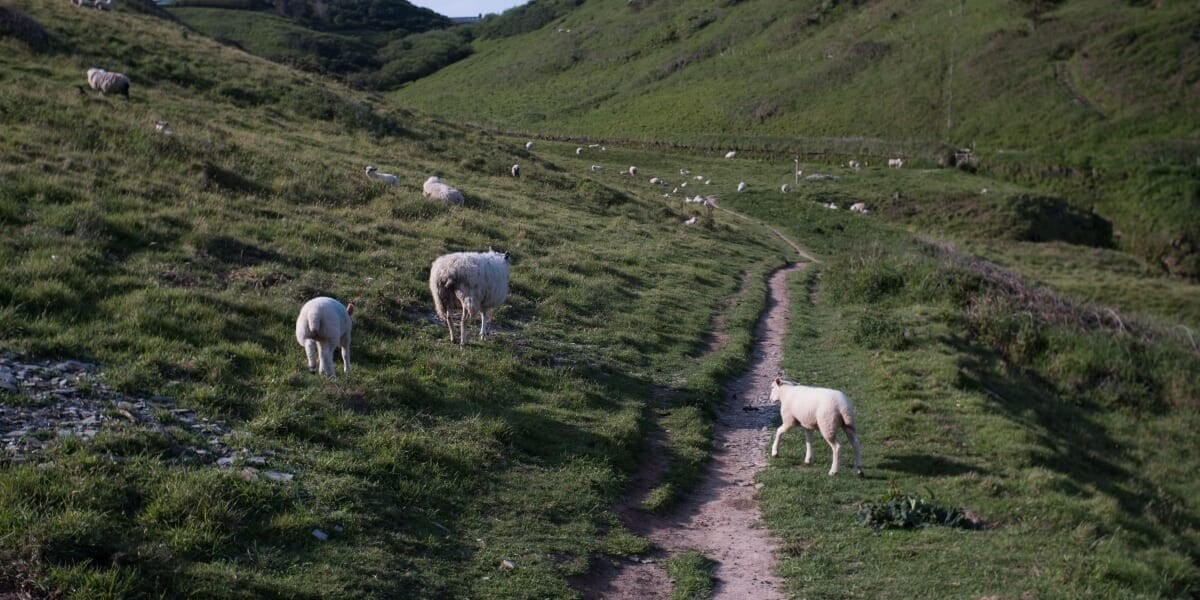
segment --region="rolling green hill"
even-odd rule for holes
[[[840,162],[853,158],[879,162],[891,156],[907,156],[913,166],[932,165],[949,148],[974,147],[982,171],[1054,191],[1114,221],[1120,245],[1136,252],[1166,272],[1185,277],[1200,276],[1200,78],[1200,15],[1192,4],[1101,0],[959,2],[802,0],[685,1],[595,0],[583,3],[538,2],[549,22],[529,16],[536,10],[511,11],[482,26],[499,33],[477,41],[474,56],[404,88],[396,96],[404,102],[460,119],[509,130],[681,143],[700,149],[742,148],[785,155],[802,151]]]

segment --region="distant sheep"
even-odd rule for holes
[[[737,153],[736,151],[730,151],[725,154],[725,158],[727,159],[731,159],[735,157]]]
[[[787,193],[791,191],[791,186],[788,184],[783,184],[781,187],[781,192],[783,193]]]
[[[601,147],[600,144],[590,144],[589,143],[588,148],[599,148]]]
[[[655,177],[654,177],[649,180],[649,183],[656,185],[665,185],[665,182],[659,178]]]
[[[866,204],[862,202],[859,202],[852,205],[849,209],[850,211],[865,214],[870,214],[870,210],[867,208]]]
[[[533,141],[527,141],[525,145],[526,150],[527,149],[531,149],[535,146]]]
[[[583,152],[584,148],[582,147],[577,147],[576,151],[574,152],[578,155],[581,155]]]
[[[344,374],[350,374],[350,351],[353,305],[344,306],[339,302],[329,297],[318,297],[310,300],[303,305],[296,323],[296,338],[298,343],[305,348],[307,363],[310,373],[318,370],[318,358],[320,374],[331,377],[335,376],[334,361],[333,357],[335,348],[340,348]]]
[[[635,166],[630,166],[629,169],[629,174],[635,177],[638,173],[638,168]]]
[[[154,123],[156,133],[164,135],[172,135],[173,133],[168,122],[160,120],[156,120],[152,123]]]
[[[95,0],[93,4],[94,8],[104,11],[111,11],[113,8],[113,0]]]
[[[521,169],[519,164],[513,164],[510,170],[511,176],[515,178],[519,177]]]
[[[705,185],[710,185],[711,183],[711,179],[706,179],[704,182]]]
[[[592,172],[598,172],[603,171],[604,167],[600,165],[592,165],[590,168]]]
[[[856,160],[852,160],[847,163],[848,167],[857,171],[861,169],[863,164]]]
[[[396,175],[379,172],[377,168],[373,166],[367,166],[365,169],[365,173],[368,178],[385,182],[392,186],[398,185],[399,181],[398,177]]]
[[[685,168],[680,168],[679,172],[681,176],[685,176],[689,174],[689,170]]]
[[[748,185],[744,182],[740,182],[737,187],[737,192],[741,193],[745,191],[748,187]]]
[[[837,204],[835,203],[829,203],[821,205],[825,207],[825,208],[833,210],[838,210],[839,208]]]
[[[89,86],[105,95],[112,93],[123,94],[127,99],[129,95],[130,81],[128,77],[120,73],[110,72],[97,68],[87,69],[87,79]]]
[[[426,180],[423,186],[424,197],[440,200],[448,203],[460,205],[464,203],[464,195],[458,190],[450,186],[436,176],[432,176]]]
[[[805,430],[806,446],[805,464],[811,464],[813,459],[812,432],[818,429],[832,449],[832,462],[829,475],[836,475],[839,471],[840,445],[837,439],[838,429],[844,430],[854,449],[854,462],[857,475],[863,476],[860,447],[855,427],[856,420],[854,410],[849,400],[843,392],[831,389],[802,386],[776,378],[771,386],[770,402],[779,402],[782,424],[777,430],[772,447],[771,457],[777,456],[779,441],[784,432],[798,424]]]
[[[904,164],[904,159],[900,158],[892,158],[888,160],[888,167],[893,168],[902,168]]]
[[[511,260],[508,254],[490,250],[486,252],[462,252],[443,255],[432,263],[429,282],[436,313],[447,325],[453,343],[453,326],[448,312],[455,301],[462,308],[459,345],[466,346],[465,324],[478,314],[481,320],[480,339],[488,335],[487,315],[506,301],[509,289],[509,269]]]
[[[691,225],[695,223],[697,219],[695,215],[683,222],[686,225]]]

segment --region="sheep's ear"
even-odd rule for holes
[[[353,303],[349,303],[347,307],[347,313],[348,315],[353,316],[355,307]]]

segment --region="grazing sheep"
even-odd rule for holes
[[[711,183],[711,179],[706,179],[704,182],[705,185],[710,185]]]
[[[588,148],[600,148],[600,144],[590,144],[589,143]]]
[[[344,374],[350,374],[350,348],[352,320],[355,305],[344,306],[336,300],[326,297],[318,297],[310,300],[303,305],[296,323],[296,340],[305,349],[309,371],[314,372],[318,370],[317,361],[319,357],[319,373],[331,377],[335,376],[334,361],[333,357],[335,348],[340,348],[342,357]]]
[[[118,93],[124,95],[127,99],[129,95],[130,81],[128,77],[120,73],[110,72],[97,68],[87,69],[87,80],[90,87],[95,90],[100,91],[102,95],[113,93]]]
[[[444,201],[448,203],[460,205],[464,203],[464,196],[460,191],[450,186],[436,176],[432,176],[426,180],[423,186],[423,192],[425,197]]]
[[[852,160],[847,163],[848,167],[857,171],[861,169],[863,164],[856,160]]]
[[[113,8],[113,0],[95,0],[93,5],[96,9],[104,11],[111,11]]]
[[[905,161],[901,158],[892,158],[888,160],[888,167],[893,168],[902,168]]]
[[[695,215],[683,222],[686,225],[691,225],[695,223],[697,219]]]
[[[531,149],[535,146],[533,141],[527,141],[525,145],[526,150],[527,149]]]
[[[830,203],[826,204],[822,204],[825,208],[833,210],[838,210],[839,208],[837,204],[835,203]]]
[[[371,179],[382,181],[392,186],[398,185],[399,181],[398,177],[396,175],[379,172],[376,167],[368,165],[365,170],[366,176]]]
[[[783,184],[781,187],[781,192],[783,193],[787,193],[791,191],[791,186],[788,184]]]
[[[465,326],[477,313],[481,319],[480,338],[488,335],[487,315],[506,301],[509,288],[509,267],[511,260],[508,254],[489,249],[489,252],[461,252],[443,255],[432,263],[429,282],[437,315],[446,322],[453,343],[453,327],[448,311],[456,300],[462,309],[460,324],[460,345],[466,346]]]
[[[649,183],[656,185],[665,185],[665,182],[659,178],[655,177],[654,177],[649,180]]]
[[[680,168],[679,172],[681,176],[685,176],[689,174],[689,170],[685,168]]]
[[[576,151],[574,152],[578,155],[581,155],[583,152],[583,147],[577,147]]]
[[[520,176],[520,171],[521,169],[519,164],[515,164],[511,167],[510,172],[512,177],[516,178]]]
[[[806,446],[805,464],[811,464],[813,459],[812,432],[818,428],[831,448],[833,456],[829,475],[836,475],[839,469],[840,445],[837,439],[838,429],[844,430],[854,449],[854,462],[857,475],[863,476],[860,447],[855,428],[855,413],[850,401],[843,392],[831,389],[802,386],[776,378],[772,384],[770,396],[771,402],[779,402],[782,424],[777,430],[772,447],[771,457],[777,456],[779,441],[784,432],[798,424],[805,430]]]
[[[869,214],[869,210],[864,202],[859,202],[852,205],[849,209],[851,211],[865,214]]]
[[[682,188],[686,188],[688,184],[686,181],[685,181],[680,184],[681,189]]]
[[[735,157],[737,153],[735,152],[737,151],[730,151],[725,154],[725,158],[727,159],[731,159]]]
[[[592,165],[590,168],[592,172],[598,172],[603,171],[604,167],[600,165]]]
[[[173,133],[168,122],[160,120],[154,120],[155,132],[164,135],[172,135]]]
[[[629,169],[629,174],[633,176],[636,176],[638,172],[638,168],[635,166],[630,166]]]
[[[737,192],[741,193],[745,191],[748,187],[748,185],[744,182],[740,182],[737,187]]]
[[[673,189],[671,193],[674,194],[679,192],[679,188],[677,187]]]
[[[698,176],[694,176],[694,180],[699,181],[705,180],[703,179],[705,178],[701,175],[696,175]]]

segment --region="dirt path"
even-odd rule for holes
[[[649,599],[670,597],[671,583],[660,561],[681,550],[695,549],[716,563],[714,598],[745,599],[783,598],[782,581],[773,574],[776,543],[765,528],[754,497],[756,473],[766,465],[766,447],[774,424],[775,408],[769,404],[769,383],[779,372],[790,304],[787,287],[788,276],[806,266],[801,262],[772,273],[767,302],[756,329],[756,343],[747,372],[727,386],[714,429],[714,451],[703,480],[669,515],[651,515],[637,508],[660,479],[666,466],[663,455],[652,450],[666,443],[663,431],[651,432],[650,455],[632,479],[630,494],[617,510],[627,527],[652,540],[661,551],[650,559],[602,564],[579,584],[587,598]],[[777,234],[803,255],[803,251],[776,230]]]

